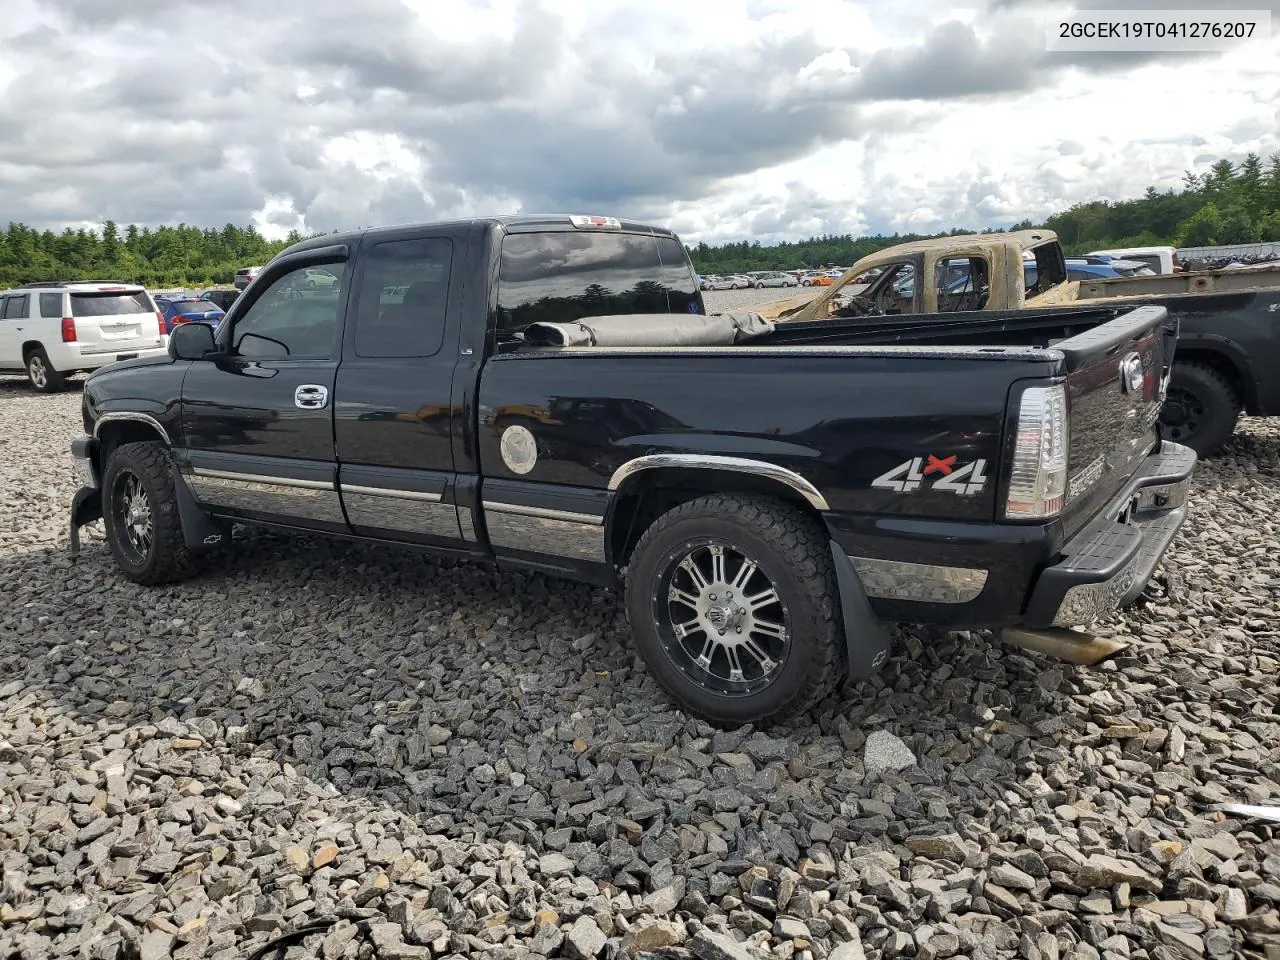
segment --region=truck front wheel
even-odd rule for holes
[[[1210,366],[1194,362],[1175,362],[1161,416],[1166,435],[1169,439],[1192,448],[1201,457],[1217,452],[1232,436],[1241,410],[1241,401],[1232,385],[1225,376]]]
[[[191,576],[197,569],[196,556],[184,541],[168,451],[161,442],[126,442],[111,452],[103,477],[103,516],[106,538],[117,565],[129,580],[149,586],[177,581]]]
[[[631,557],[626,584],[626,608],[638,648],[658,682],[686,711],[717,724],[765,723],[810,709],[828,694],[840,676],[842,646],[835,575],[826,538],[818,522],[794,507],[770,498],[745,494],[704,496],[674,508],[654,522],[644,534]]]

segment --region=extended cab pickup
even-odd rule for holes
[[[83,403],[84,434],[71,447],[83,484],[71,506],[72,550],[81,525],[103,517],[108,545],[124,576],[148,585],[194,573],[202,551],[224,541],[234,521],[406,546],[622,587],[635,644],[664,688],[692,712],[719,723],[766,722],[816,703],[845,673],[863,677],[885,660],[888,620],[1003,628],[1012,642],[1089,663],[1117,647],[1066,627],[1088,624],[1138,596],[1182,520],[1194,453],[1158,437],[1155,429],[1175,335],[1162,308],[1081,312],[1068,328],[1053,315],[1034,328],[1013,325],[999,343],[940,332],[926,343],[891,345],[871,331],[816,323],[774,326],[751,314],[707,316],[686,251],[668,231],[610,218],[516,217],[369,230],[302,241],[271,262],[238,299],[217,331],[196,323],[175,328],[168,357],[119,363],[88,378]],[[318,270],[332,275],[332,284],[299,284]]]
[[[1013,311],[1104,306],[1161,305],[1180,326],[1180,339],[1161,421],[1169,438],[1194,448],[1201,457],[1216,451],[1232,437],[1241,410],[1255,416],[1280,416],[1280,319],[1280,266],[1131,277],[1103,280],[1083,277],[1067,265],[1055,232],[1039,229],[1007,233],[947,237],[892,246],[860,260],[817,299],[787,298],[756,309],[768,319],[797,320],[863,317],[910,317],[913,327],[933,320],[955,323],[957,313],[977,312],[1003,324]]]

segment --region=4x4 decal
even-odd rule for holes
[[[977,494],[983,490],[988,479],[985,472],[987,460],[980,459],[961,465],[957,464],[957,454],[941,457],[928,454],[927,458],[917,457],[900,464],[874,479],[870,484],[871,488],[887,489],[902,493],[916,492],[922,488],[966,496]]]

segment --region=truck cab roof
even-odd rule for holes
[[[521,214],[505,216],[483,217],[443,221],[426,221],[381,227],[362,228],[305,239],[285,249],[278,256],[335,245],[353,243],[367,237],[374,239],[399,233],[408,227],[428,226],[453,229],[475,224],[488,224],[499,228],[507,233],[520,233],[583,230],[595,230],[628,233],[641,233],[671,237],[676,236],[671,229],[631,220],[585,215],[555,214]]]

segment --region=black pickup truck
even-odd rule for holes
[[[773,325],[754,314],[707,315],[685,248],[669,231],[606,217],[527,216],[368,230],[307,240],[284,251],[247,287],[217,331],[196,323],[175,328],[167,357],[120,362],[93,374],[84,385],[84,432],[71,447],[83,483],[71,506],[72,551],[82,525],[103,517],[109,548],[125,577],[150,585],[190,576],[235,521],[355,538],[537,570],[623,588],[634,641],[662,686],[690,711],[718,723],[767,722],[815,704],[844,675],[865,676],[886,658],[889,620],[1004,629],[1012,642],[1087,663],[1114,649],[1068,627],[1087,624],[1137,597],[1182,520],[1194,453],[1159,437],[1156,428],[1177,331],[1160,307],[1050,313],[995,333],[935,330],[925,343],[828,322]],[[299,284],[323,271],[333,282]]]

